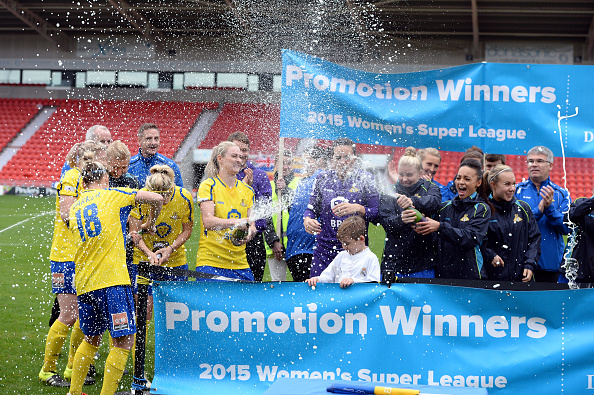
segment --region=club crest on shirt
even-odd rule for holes
[[[333,198],[330,203],[331,209],[332,209],[339,204],[344,203],[348,203],[348,199],[345,198],[341,196],[339,196],[334,198]]]
[[[361,273],[360,271],[360,275],[363,277],[366,277],[367,273],[367,268],[362,268]]]
[[[420,197],[419,193],[417,193],[413,196],[418,197],[420,198],[421,196]]]
[[[468,214],[464,214],[464,215],[460,220],[460,222],[465,222],[469,221]]]
[[[161,238],[163,238],[170,234],[172,230],[171,226],[164,222],[162,222],[156,225],[156,234]]]
[[[126,312],[121,312],[123,313],[119,313],[113,314],[111,315],[112,319],[112,323],[114,330],[114,331],[125,330],[129,328],[129,323],[128,318]]]
[[[518,214],[515,214],[513,221],[514,224],[519,222],[522,221],[522,218],[519,217]]]

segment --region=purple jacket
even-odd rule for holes
[[[271,200],[272,196],[272,191],[270,181],[266,172],[260,169],[255,168],[252,162],[248,160],[246,167],[253,170],[253,182],[251,186],[253,188],[255,195],[254,197],[256,204],[262,204]],[[255,221],[256,227],[260,232],[266,229],[266,218]],[[245,178],[245,168],[244,168],[236,175],[237,179],[242,180]]]
[[[321,232],[317,237],[311,272],[312,276],[319,275],[342,249],[342,245],[337,239],[337,230],[339,226],[346,217],[336,217],[332,211],[332,207],[342,202],[359,204],[365,207],[365,219],[367,223],[375,221],[379,210],[379,194],[376,188],[374,177],[368,172],[361,170],[356,170],[349,174],[348,178],[344,180],[339,180],[334,169],[319,175],[315,182],[308,207],[303,216],[317,219],[321,225]]]

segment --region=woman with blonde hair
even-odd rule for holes
[[[414,147],[408,147],[398,161],[397,182],[393,187],[393,191],[381,194],[379,209],[379,222],[386,231],[386,240],[381,267],[383,282],[393,282],[394,278],[400,276],[430,278],[434,278],[434,269],[436,262],[432,236],[425,236],[415,233],[410,224],[403,222],[403,217],[417,210],[425,216],[433,216],[439,208],[441,200],[441,195],[439,187],[423,177],[422,163]]]
[[[56,294],[59,307],[59,315],[51,324],[46,340],[44,362],[38,378],[44,383],[51,386],[64,387],[70,385],[57,372],[57,360],[70,329],[73,328],[70,343],[70,351],[67,365],[64,371],[64,377],[70,379],[72,372],[72,365],[75,352],[83,338],[78,321],[78,310],[76,289],[74,285],[75,269],[74,257],[77,247],[74,237],[68,229],[69,215],[71,206],[76,202],[82,190],[81,169],[94,160],[96,151],[100,148],[93,140],[74,144],[67,155],[66,160],[71,169],[63,174],[57,186],[56,213],[54,225],[54,231],[50,253],[50,263],[52,279],[52,292]],[[91,384],[96,381],[89,376],[85,384]]]
[[[242,163],[241,152],[238,146],[231,142],[225,141],[214,148],[210,160],[205,169],[205,178],[199,187],[198,196],[201,212],[201,234],[197,258],[197,270],[205,273],[251,281],[255,280],[249,266],[245,250],[245,244],[257,233],[254,221],[249,219],[254,202],[254,192],[252,188],[236,178],[236,174],[241,170]],[[235,232],[239,229],[244,232]]]
[[[160,214],[156,222],[156,231],[143,233],[134,250],[133,269],[137,271],[137,266],[140,261],[144,261],[161,266],[188,269],[185,243],[191,236],[193,230],[194,212],[194,206],[191,194],[185,189],[175,185],[175,172],[167,165],[156,165],[150,168],[150,174],[146,181],[144,190],[160,194],[163,198],[163,206]],[[131,233],[138,231],[148,217],[150,207],[146,204],[132,209],[129,220]],[[151,279],[165,281],[187,281],[187,276],[167,276]],[[148,318],[152,312],[152,290],[149,286],[149,295]],[[136,278],[135,274],[130,273],[132,278]],[[132,285],[136,288],[136,284]]]

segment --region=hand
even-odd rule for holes
[[[149,222],[146,222],[141,225],[141,230],[142,230],[152,235],[156,234],[156,226],[152,224],[149,224]]]
[[[332,211],[335,216],[340,217],[350,216],[356,214],[360,214],[362,210],[364,216],[365,210],[362,205],[353,203],[340,203],[333,208]]]
[[[533,272],[529,269],[524,269],[523,272],[523,276],[522,281],[524,282],[528,282],[532,280]]]
[[[425,173],[423,173],[420,178],[428,181],[432,181],[432,180],[431,176]]]
[[[493,259],[491,263],[492,266],[495,267],[504,267],[504,262],[500,256],[498,255],[496,255]]]
[[[135,231],[131,231],[129,234],[134,244],[134,245],[138,245],[139,242],[142,238],[142,236]]]
[[[272,248],[273,254],[274,252],[275,259],[279,260],[279,261],[284,259],[283,247],[279,241],[275,241],[273,244]]]
[[[158,260],[157,264],[162,266],[163,265],[167,262],[173,252],[173,248],[170,246],[168,246],[155,251],[155,255],[157,256],[161,253],[161,258],[158,258]]]
[[[554,194],[554,189],[550,186],[545,186],[540,189],[540,193],[539,193],[542,199],[538,206],[540,211],[543,212],[553,202]]]
[[[155,252],[150,251],[147,253],[147,257],[150,265],[159,265],[159,257],[158,259]]]
[[[416,219],[416,213],[412,210],[403,210],[401,214],[401,217],[402,221],[406,224],[414,224]]]
[[[397,163],[393,160],[388,163],[388,172],[389,178],[394,182],[392,183],[397,183],[399,178],[398,179],[398,174]]]
[[[232,218],[230,219],[231,223],[230,229],[238,229],[248,230],[249,224],[248,219],[244,218]]]
[[[422,235],[426,235],[435,232],[439,229],[440,225],[440,222],[434,220],[429,218],[425,218],[428,220],[424,222],[419,222],[412,225],[415,232]]]
[[[281,191],[285,189],[286,187],[286,183],[284,179],[283,178],[279,178],[276,182],[276,189],[279,191]]]
[[[318,277],[313,277],[304,281],[310,286],[315,287],[317,285],[318,281]]]
[[[398,195],[397,199],[397,203],[400,208],[405,209],[413,206],[413,202],[412,201],[409,197],[402,195]]]
[[[247,166],[244,170],[245,176],[243,180],[242,181],[247,184],[247,185],[252,186],[253,182],[253,171],[251,168],[247,168]]]
[[[351,278],[345,278],[340,281],[340,287],[342,288],[346,288],[353,284],[354,282],[355,281]]]
[[[306,217],[308,218],[304,218],[304,228],[306,232],[310,234],[315,235],[321,232],[321,227],[320,223],[316,220],[312,218]]]

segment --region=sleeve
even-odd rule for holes
[[[489,229],[491,228],[488,228],[487,233],[480,246],[481,255],[483,256],[483,260],[485,264],[490,264],[493,260],[497,253],[489,247],[489,241],[488,243],[489,233]]]
[[[558,205],[554,205],[554,202],[548,207],[544,210],[544,214],[547,218],[548,221],[555,231],[558,233],[566,235],[572,232],[571,231],[568,226],[564,224],[564,213],[569,211],[570,200],[569,195],[563,190],[556,189],[554,198],[559,202]]]
[[[79,172],[74,169],[69,169],[64,175],[60,181],[57,187],[60,196],[69,196],[78,197],[78,189],[80,181]]]
[[[280,239],[276,233],[272,218],[267,218],[266,220],[265,218],[266,223],[266,227],[264,231],[263,232],[264,239],[267,244],[271,247],[273,246],[274,242],[279,241]]]
[[[396,233],[409,226],[402,221],[401,216],[402,209],[398,205],[395,197],[384,194],[383,193],[380,198],[378,220],[377,222],[384,228],[386,232],[392,233]]]
[[[142,205],[138,205],[134,207],[134,209],[130,212],[130,216],[137,219],[141,219],[144,217],[143,212],[145,212],[145,209],[144,211]]]
[[[366,175],[367,181],[365,184],[365,197],[364,201],[365,213],[365,218],[368,222],[372,222],[376,221],[379,213],[379,202],[380,200],[378,191],[373,177],[370,173]]]
[[[272,189],[270,181],[267,176],[265,172],[261,170],[255,169],[254,172],[254,182],[253,189],[255,193],[255,202],[260,204],[267,203],[272,199]],[[267,225],[266,219],[260,219],[255,221],[256,229],[259,231],[263,231],[266,229]]]
[[[191,194],[185,189],[181,189],[180,187],[181,195],[187,203],[186,208],[184,215],[184,218],[182,218],[182,223],[193,223],[194,221],[194,203]]]
[[[439,187],[433,183],[429,183],[427,190],[427,194],[421,197],[417,196],[413,196],[411,199],[413,202],[414,207],[427,217],[431,217],[436,214],[440,207],[442,195]],[[381,209],[381,202],[380,204],[380,211]]]
[[[214,181],[211,177],[201,183],[199,187],[197,200],[199,204],[200,203],[207,201],[213,201],[214,199],[214,191],[213,193],[214,185]]]
[[[527,250],[524,257],[524,268],[529,269],[534,272],[537,263],[539,262],[541,253],[541,235],[539,227],[537,222],[534,216],[528,207],[523,210],[527,213],[528,229],[528,241]]]
[[[181,188],[183,188],[184,187],[180,169],[179,168],[175,162],[173,162],[173,168],[175,175],[175,184]]]
[[[304,213],[304,218],[310,218],[317,219],[320,215],[321,211],[322,199],[319,178],[317,178],[314,182],[312,189],[312,191],[307,208]]]
[[[584,217],[591,213],[594,209],[594,197],[589,198],[579,198],[574,201],[574,204],[571,205],[569,213],[569,219],[573,222],[582,224]]]
[[[481,243],[485,237],[487,232],[490,216],[490,209],[485,203],[478,203],[475,207],[473,216],[470,218],[467,226],[463,228],[456,228],[447,222],[440,222],[440,227],[438,230],[438,236],[443,239],[462,248],[473,248]]]
[[[330,264],[318,277],[318,281],[324,283],[336,283],[336,270],[339,265],[341,258],[346,251],[341,251],[333,260]]]

